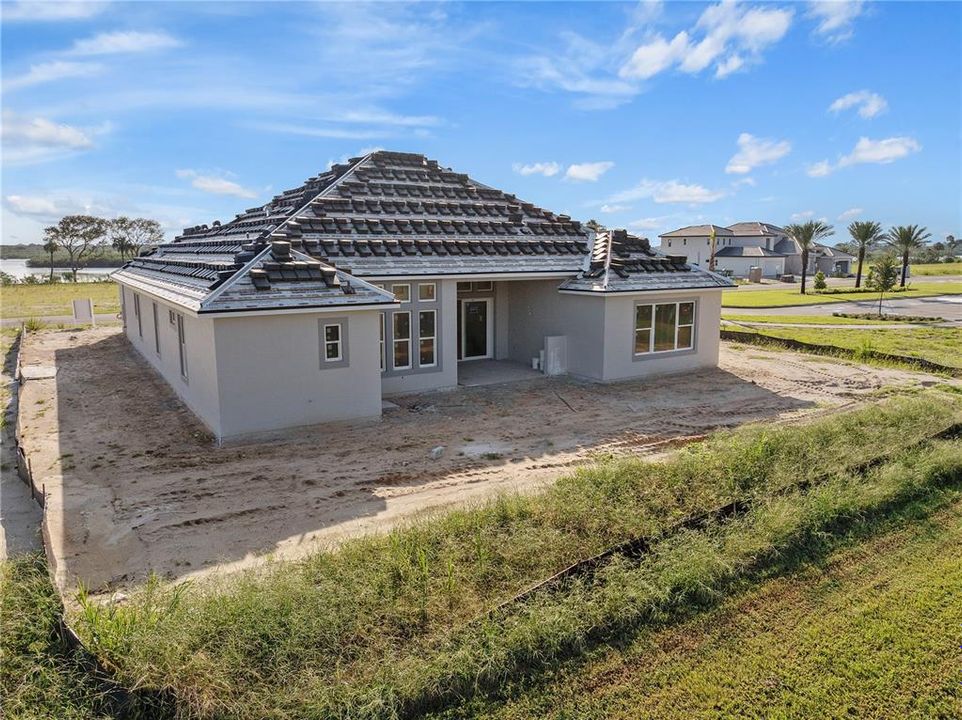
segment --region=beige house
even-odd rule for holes
[[[595,234],[565,215],[557,215],[445,168],[420,155],[378,151],[336,166],[224,224],[189,228],[174,241],[134,259],[113,276],[120,286],[128,339],[220,439],[320,422],[375,417],[381,413],[382,399],[397,394],[456,387],[463,373],[484,363],[511,363],[528,368],[543,361],[544,372],[609,382],[717,364],[721,290],[731,282],[688,263],[684,255],[656,253],[646,240],[617,230]]]
[[[761,268],[763,277],[777,278],[783,275],[800,275],[802,268],[802,251],[797,241],[782,228],[768,223],[754,221],[736,223],[726,227],[711,225],[688,226],[660,235],[660,251],[667,253],[691,251],[688,255],[690,262],[707,268],[711,254],[710,230],[715,229],[716,242],[715,271],[727,271],[736,277],[747,277],[752,266]],[[830,246],[817,244],[809,254],[808,271],[811,275],[820,270],[827,275],[849,275],[854,257]]]

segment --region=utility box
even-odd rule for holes
[[[758,266],[753,266],[749,268],[748,278],[750,283],[761,283],[762,277],[762,268]]]
[[[544,339],[544,361],[542,369],[545,375],[549,376],[562,375],[567,373],[567,340],[566,336],[546,336]]]

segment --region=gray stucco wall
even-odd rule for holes
[[[222,438],[258,432],[338,420],[380,416],[381,404],[380,373],[378,359],[378,310],[353,310],[348,312],[277,314],[265,316],[219,317],[213,321],[216,341],[217,373],[220,384]],[[321,360],[320,322],[340,322],[346,326],[346,349],[351,362],[327,365]]]
[[[602,299],[585,298],[586,302],[595,302],[604,306],[604,367],[601,379],[607,381],[681,372],[696,368],[716,366],[718,361],[721,305],[721,290],[709,290],[678,294],[658,294],[654,293],[632,296],[613,296]],[[641,356],[634,356],[634,324],[635,306],[641,303],[676,302],[691,300],[696,302],[694,350]]]
[[[506,283],[510,315],[508,331],[508,358],[529,365],[544,347],[544,336],[562,335],[567,337],[568,370],[571,375],[602,380],[603,372],[605,304],[603,300],[558,293],[559,279],[546,280],[518,281]]]
[[[143,337],[138,332],[138,326],[134,311],[134,289],[122,286],[123,306],[125,310],[125,332],[132,345],[161,375],[180,398],[216,436],[221,436],[221,413],[219,397],[213,324],[211,319],[191,317],[174,306],[139,290]],[[185,329],[188,374],[186,379],[181,375],[179,355],[177,327],[169,322],[170,309],[182,315]],[[158,332],[161,353],[156,352],[152,304],[157,303]]]

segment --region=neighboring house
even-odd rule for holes
[[[751,267],[761,267],[763,277],[776,278],[784,274],[799,275],[802,269],[801,246],[782,228],[765,222],[740,222],[726,227],[707,225],[689,226],[660,235],[662,251],[667,253],[682,251],[687,247],[697,248],[699,252],[688,257],[695,263],[707,267],[710,259],[710,231],[713,226],[716,230],[716,271],[730,271],[735,277],[747,277]],[[808,272],[813,274],[821,269],[826,275],[840,274],[847,276],[850,272],[854,257],[835,248],[817,244],[809,255]]]
[[[227,223],[187,228],[179,238],[129,262],[112,276],[120,285],[127,338],[219,438],[321,422],[379,416],[383,396],[455,387],[462,364],[494,359],[530,364],[545,350],[551,371],[603,382],[717,365],[721,291],[730,281],[686,263],[685,256],[655,253],[647,241],[617,230],[594,234],[566,215],[557,215],[447,169],[421,155],[380,151],[340,164]]]

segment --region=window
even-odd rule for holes
[[[398,302],[405,303],[410,301],[410,284],[396,284],[392,286],[392,291],[398,301]]]
[[[159,324],[158,317],[159,317],[157,304],[152,301],[152,314],[155,345],[155,350],[158,355],[161,353]]]
[[[473,282],[457,282],[457,292],[471,292],[473,289]]]
[[[394,369],[407,369],[411,367],[411,320],[409,312],[397,312],[393,314],[393,365]]]
[[[436,312],[433,310],[419,312],[419,367],[433,367],[436,363]]]
[[[418,285],[418,300],[422,302],[432,302],[436,300],[436,283],[423,283]]]
[[[187,380],[188,374],[186,346],[186,338],[183,315],[177,314],[176,318],[178,339],[179,355],[180,371],[183,378]]]
[[[669,239],[667,242],[668,247],[671,247],[672,241]]]
[[[482,281],[480,282],[474,282],[474,289],[477,291],[491,291],[493,288],[493,281]]]
[[[134,302],[134,312],[137,320],[138,334],[142,339],[143,335],[142,322],[140,306],[140,298],[138,294],[134,292],[133,296]]]
[[[689,349],[693,348],[694,330],[694,301],[675,303],[666,303],[636,306],[634,336],[634,354],[639,355]]]
[[[683,241],[683,245],[687,245],[687,238],[684,238]]]
[[[379,367],[381,372],[384,372],[385,368],[385,333],[386,313],[381,312],[379,320]]]
[[[324,362],[334,362],[342,360],[342,343],[341,326],[338,322],[333,324],[324,324],[323,330]]]
[[[169,309],[168,313],[168,317],[169,323],[172,326],[176,325],[176,315],[174,311]]]

